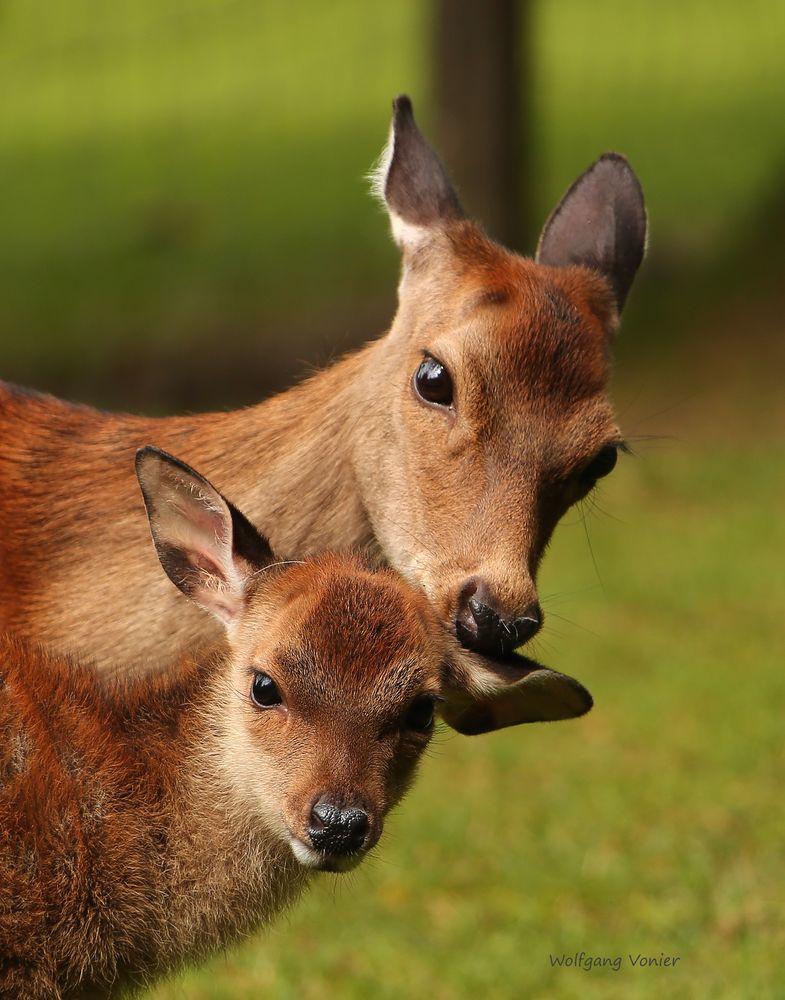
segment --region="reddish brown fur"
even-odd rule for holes
[[[459,202],[436,155],[416,127],[409,99],[395,99],[390,143],[374,178],[404,258],[398,312],[389,334],[287,393],[245,411],[155,420],[103,413],[0,386],[0,625],[55,648],[81,648],[105,668],[118,658],[159,665],[174,656],[194,634],[210,631],[162,579],[146,541],[146,523],[132,484],[133,453],[145,444],[160,446],[220,481],[229,498],[268,531],[275,552],[299,557],[329,549],[366,548],[424,588],[444,623],[471,647],[489,655],[502,650],[501,632],[518,639],[517,620],[540,625],[534,580],[544,548],[559,517],[593,485],[582,473],[602,451],[613,454],[620,437],[607,396],[610,339],[644,249],[646,224],[642,190],[628,163],[615,153],[603,156],[576,181],[544,227],[537,262],[509,253],[462,216]],[[414,376],[427,352],[445,365],[452,383],[452,400],[436,407],[415,392]],[[476,592],[480,617],[497,623],[483,635],[469,601]]]
[[[210,627],[166,584],[148,544],[144,513],[133,484],[133,454],[138,447],[153,442],[207,472],[254,521],[268,526],[274,550],[297,557],[332,548],[371,547],[411,580],[422,584],[447,624],[453,621],[461,581],[474,573],[485,575],[501,606],[512,614],[533,599],[535,570],[552,528],[566,508],[582,494],[571,477],[606,442],[619,436],[607,398],[608,348],[615,317],[605,281],[585,269],[546,268],[496,247],[471,223],[455,223],[414,256],[401,282],[399,314],[388,335],[290,391],[250,409],[227,413],[154,419],[99,412],[7,386],[0,389],[0,624],[26,637],[62,649],[81,649],[105,668],[118,660],[160,664],[172,658],[195,633],[210,636]],[[459,400],[454,414],[437,413],[415,400],[410,381],[425,348],[451,366]]]
[[[288,833],[299,834],[318,791],[362,798],[371,815],[375,843],[386,811],[403,795],[428,736],[403,730],[399,721],[415,694],[438,693],[447,650],[424,599],[389,573],[372,574],[356,561],[323,556],[319,561],[263,573],[235,632],[215,656],[184,661],[165,677],[107,682],[92,670],[8,638],[0,640],[0,996],[36,1000],[108,995],[121,987],[146,982],[162,972],[240,936],[271,917],[305,885],[308,876],[289,849]],[[250,703],[248,666],[261,663],[285,692],[287,711],[260,711]]]

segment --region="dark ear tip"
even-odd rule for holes
[[[160,451],[156,448],[148,445],[140,448],[136,451],[135,458],[135,470],[139,476],[144,467],[149,461],[159,459],[161,455]]]
[[[414,118],[412,101],[407,94],[400,94],[393,101],[393,123],[396,128],[405,122],[413,122]]]
[[[146,464],[153,461],[163,464],[166,463],[181,466],[184,464],[163,450],[151,445],[147,445],[138,449],[135,458],[135,467],[137,472]]]
[[[631,182],[642,200],[643,196],[642,186],[637,175],[626,156],[620,153],[611,151],[607,151],[601,155],[595,163],[590,167],[588,172],[592,172],[599,167],[610,168],[617,177],[623,177]]]
[[[176,469],[179,474],[185,474],[209,485],[208,481],[199,473],[184,462],[162,449],[148,445],[137,450],[135,458],[135,466],[137,477],[141,480],[144,476],[146,471],[157,466],[162,475],[163,470],[168,467],[169,472]]]
[[[573,704],[571,718],[577,718],[586,715],[594,706],[594,701],[593,697],[586,687],[580,682],[574,678],[562,674],[561,676],[569,685],[571,694],[580,702],[579,708]]]
[[[630,169],[631,169],[628,158],[624,154],[614,151],[606,151],[600,155],[597,162],[616,162]]]

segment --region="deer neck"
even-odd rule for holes
[[[190,955],[213,951],[238,939],[270,921],[284,908],[295,900],[307,883],[307,873],[295,859],[288,845],[273,837],[264,827],[235,811],[227,797],[203,784],[199,787],[189,781],[190,802],[185,812],[174,817],[171,829],[167,916],[169,928],[175,929],[176,951],[179,955]]]
[[[147,715],[135,733],[139,758],[146,772],[155,769],[162,851],[156,865],[158,885],[148,893],[147,913],[140,941],[142,954],[152,955],[149,972],[156,974],[177,968],[184,960],[215,951],[270,921],[279,911],[295,900],[307,883],[307,874],[286,844],[255,817],[240,809],[227,789],[227,776],[218,745],[222,735],[216,721],[225,710],[225,687],[220,678],[217,653],[181,663],[179,675],[160,685],[157,701],[164,707]],[[145,944],[150,934],[155,936],[155,944]]]
[[[371,362],[377,343],[372,343],[289,391],[232,417],[237,421],[236,448],[222,458],[216,455],[213,476],[223,482],[224,465],[228,481],[237,480],[237,496],[229,495],[256,524],[265,525],[276,553],[301,557],[325,550],[370,546],[374,537],[354,470],[358,436],[362,435],[362,407],[368,403],[357,398],[363,369]]]

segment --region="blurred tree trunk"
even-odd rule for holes
[[[433,83],[436,112],[436,131],[438,148],[457,185],[466,211],[483,223],[493,237],[510,246],[523,249],[523,240],[530,235],[529,196],[529,124],[528,95],[529,53],[521,51],[528,32],[531,0],[436,0],[432,10],[431,47],[435,77]]]

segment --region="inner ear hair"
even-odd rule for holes
[[[411,100],[404,94],[393,101],[393,118],[388,143],[371,175],[372,189],[388,209],[394,237],[399,245],[405,248],[417,245],[427,238],[428,232],[431,228],[465,217],[457,195],[441,162],[416,125]]]

